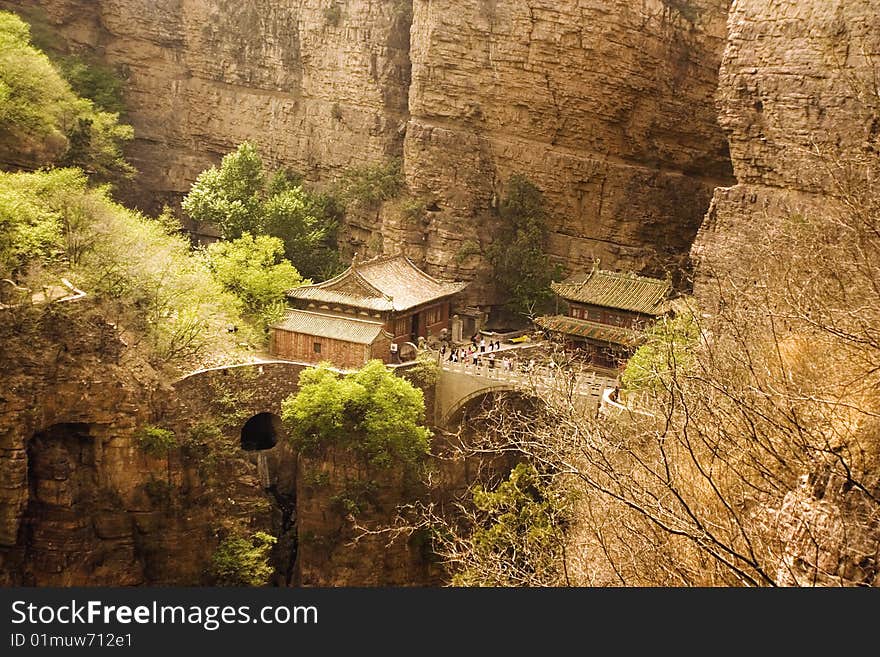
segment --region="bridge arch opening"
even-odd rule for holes
[[[495,387],[497,388],[482,389],[474,392],[461,399],[445,413],[441,421],[442,426],[453,427],[467,425],[475,421],[483,420],[495,407],[511,404],[521,407],[534,405],[539,402],[536,398],[524,391],[506,387]]]
[[[274,413],[264,412],[253,416],[245,423],[241,430],[241,448],[246,451],[261,451],[271,449],[276,445],[283,432],[281,418]]]

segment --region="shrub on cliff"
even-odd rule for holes
[[[0,11],[0,160],[29,168],[54,165],[77,166],[104,179],[131,175],[134,171],[122,156],[122,144],[134,137],[131,127],[119,123],[119,114],[100,110],[91,100],[78,96],[49,58],[31,44],[29,27],[14,14]]]
[[[341,376],[326,364],[303,371],[300,375],[300,390],[282,403],[282,418],[296,448],[306,454],[315,453],[329,446],[337,446],[360,455],[373,465],[385,468],[399,463],[411,468],[419,467],[428,453],[430,432],[423,424],[425,410],[423,393],[408,382],[390,372],[381,361],[372,360],[359,371]]]
[[[212,556],[209,572],[217,586],[265,586],[275,571],[269,562],[270,553],[277,540],[275,536],[259,531],[251,535],[233,534],[222,541]]]
[[[508,479],[490,491],[479,485],[473,491],[473,508],[466,511],[470,533],[442,532],[438,548],[441,555],[446,553],[456,565],[451,584],[458,586],[550,586],[564,583],[563,556],[565,542],[566,506],[563,497],[544,480],[532,464],[520,463],[511,472]]]
[[[624,388],[631,391],[667,388],[679,369],[688,367],[693,361],[692,351],[696,346],[699,339],[699,328],[693,315],[688,312],[672,318],[663,317],[647,330],[645,343],[640,346],[629,360],[621,377],[621,383]]]
[[[285,255],[303,275],[312,278],[323,278],[336,272],[339,265],[335,247],[337,225],[340,211],[332,197],[308,192],[297,177],[283,171],[267,172],[256,146],[245,141],[234,151],[224,156],[219,166],[211,167],[200,174],[180,205],[191,219],[216,225],[226,240],[238,239],[246,232],[256,235],[268,235],[282,239]]]
[[[402,162],[398,159],[392,159],[388,161],[357,167],[346,170],[337,183],[340,196],[345,203],[364,208],[374,208],[381,203],[396,197],[403,190],[404,184],[402,168]]]
[[[105,188],[91,189],[83,172],[76,169],[57,169],[32,173],[0,173],[0,276],[30,283],[32,288],[44,283],[57,285],[59,276],[68,276],[98,302],[108,304],[108,309],[140,344],[146,344],[153,359],[174,366],[186,367],[203,363],[208,356],[233,351],[236,345],[226,330],[230,324],[242,324],[236,299],[217,282],[203,260],[192,255],[189,243],[183,237],[165,232],[161,224],[112,202]],[[237,336],[238,342],[248,339],[243,333]]]
[[[524,176],[514,175],[508,181],[506,195],[499,206],[500,231],[486,253],[488,259],[493,268],[493,280],[509,308],[517,313],[532,316],[542,309],[552,296],[549,284],[558,273],[558,269],[551,264],[544,250],[548,234],[542,192]]]

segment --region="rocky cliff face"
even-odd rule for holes
[[[522,174],[534,181],[546,196],[551,233],[549,252],[568,269],[582,268],[598,257],[606,266],[658,272],[687,250],[714,187],[730,178],[727,148],[716,122],[713,96],[725,32],[727,1],[697,0],[687,2],[610,0],[588,2],[537,0],[531,2],[420,0],[415,1],[411,51],[413,82],[410,94],[410,119],[404,147],[407,179],[412,190],[435,201],[437,207],[421,237],[421,254],[435,269],[485,282],[485,262],[473,257],[456,266],[454,256],[466,240],[486,247],[493,235],[492,210],[505,193],[504,184],[512,173]],[[480,297],[490,294],[472,286],[471,294]]]
[[[425,544],[401,541],[389,548],[383,536],[369,536],[355,545],[347,503],[363,505],[358,519],[371,527],[392,522],[398,504],[413,498],[422,488],[390,471],[371,474],[381,483],[365,492],[357,485],[365,476],[364,465],[350,454],[330,452],[322,459],[301,459],[284,438],[278,416],[282,400],[298,388],[299,365],[278,362],[203,371],[170,384],[126,345],[126,336],[87,300],[40,309],[0,308],[0,492],[0,586],[203,585],[212,583],[211,558],[224,538],[264,531],[279,539],[271,555],[275,585],[413,585],[436,581],[437,575],[423,551]],[[173,444],[167,450],[146,450],[139,436],[147,424],[173,431]]]
[[[717,189],[709,211],[691,252],[697,264],[696,292],[709,306],[713,301],[713,277],[730,276],[749,286],[754,280],[740,264],[760,240],[758,235],[781,231],[792,218],[811,216],[833,218],[859,199],[844,182],[851,172],[866,166],[876,174],[880,140],[880,95],[876,81],[880,57],[880,11],[873,0],[736,0],[729,16],[729,37],[720,72],[718,96],[721,125],[727,133],[737,185]],[[768,511],[784,547],[777,581],[784,585],[877,585],[877,567],[880,538],[876,522],[876,502],[837,476],[816,472],[804,474],[803,485],[787,494],[780,508]],[[876,458],[876,430],[866,428],[861,435],[867,458]],[[877,398],[871,395],[853,403],[869,413]],[[870,488],[880,482],[876,465],[864,474]],[[866,217],[876,222],[876,206]],[[837,373],[832,365],[827,374],[830,381]]]
[[[163,201],[174,201],[186,192],[198,173],[244,140],[255,141],[270,162],[287,165],[316,180],[342,168],[400,155],[409,83],[409,5],[405,2],[358,1],[331,3],[320,0],[198,0],[194,2],[126,0],[27,0],[1,3],[2,8],[27,11],[27,15],[55,29],[69,50],[93,50],[119,69],[126,78],[126,101],[137,138],[128,156],[141,173],[134,187],[120,190],[124,198],[151,212],[160,208]]]
[[[685,255],[715,186],[731,182],[727,146],[717,125],[714,98],[729,0],[528,0],[361,0],[143,1],[135,0],[3,0],[0,7],[35,9],[73,48],[93,49],[127,75],[126,98],[137,137],[130,155],[141,176],[122,196],[151,212],[184,193],[199,172],[246,138],[258,143],[270,161],[302,171],[312,180],[327,180],[347,167],[403,155],[408,186],[430,209],[420,221],[406,221],[392,206],[381,213],[350,217],[345,236],[357,250],[403,249],[433,272],[477,281],[468,294],[482,302],[492,301],[485,261],[477,255],[458,261],[463,244],[488,246],[496,226],[493,212],[511,173],[527,175],[545,192],[552,235],[549,250],[567,269],[581,268],[597,257],[608,267],[627,267],[656,273]]]
[[[283,511],[262,485],[256,453],[239,450],[237,434],[227,443],[219,433],[197,445],[192,439],[193,424],[213,417],[200,406],[198,414],[181,405],[182,398],[126,345],[126,337],[87,301],[55,305],[43,311],[4,309],[0,323],[0,360],[3,364],[3,379],[0,385],[0,585],[66,586],[167,584],[194,585],[209,583],[210,556],[231,528],[259,529],[281,536]],[[150,423],[175,429],[179,447],[164,454],[150,454],[137,442],[138,429]],[[282,491],[295,485],[295,455],[279,445],[267,458],[266,471],[275,473]],[[288,554],[277,555],[280,572]],[[202,403],[210,405],[214,398],[204,395]]]
[[[729,19],[729,37],[720,73],[718,96],[720,121],[728,137],[737,185],[718,188],[693,253],[697,258],[710,257],[717,262],[736,252],[737,226],[779,218],[785,213],[828,203],[835,194],[835,184],[828,174],[834,164],[854,155],[859,156],[880,138],[880,109],[876,73],[880,60],[880,33],[877,8],[871,0],[806,2],[779,0],[770,4],[753,0],[741,0],[733,7]]]

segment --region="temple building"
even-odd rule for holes
[[[591,271],[575,275],[562,282],[551,284],[552,289],[568,306],[567,314],[539,317],[535,320],[538,325],[570,346],[576,347],[589,362],[604,368],[617,369],[624,364],[641,342],[644,330],[659,317],[669,312],[670,281],[639,276],[632,273],[607,271],[594,267]]]
[[[270,327],[270,353],[278,358],[308,362],[329,361],[340,367],[351,368],[360,367],[372,358],[392,363],[400,347],[406,342],[417,343],[419,337],[440,336],[443,330],[450,328],[451,307],[454,297],[468,284],[434,278],[418,268],[404,255],[382,256],[363,262],[353,261],[349,268],[337,276],[322,283],[302,286],[289,291],[287,295],[291,308],[280,323]]]

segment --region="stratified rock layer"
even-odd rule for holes
[[[121,71],[126,79],[127,120],[135,127],[136,138],[128,157],[140,172],[135,187],[120,190],[125,198],[149,211],[158,210],[163,201],[175,201],[188,190],[198,173],[245,140],[253,140],[270,162],[287,165],[315,179],[346,167],[400,155],[409,81],[409,8],[406,2],[355,1],[338,4],[336,13],[323,0],[191,0],[101,0],[94,2],[63,0],[29,0],[0,3],[3,8],[25,11],[26,16],[57,31],[69,50],[94,50]]]
[[[718,96],[721,125],[727,133],[737,185],[718,189],[691,252],[696,264],[695,290],[706,306],[712,308],[715,278],[730,277],[748,285],[752,277],[740,264],[754,247],[748,238],[758,231],[769,234],[797,215],[832,218],[844,207],[839,181],[845,178],[847,167],[871,163],[875,172],[880,143],[880,97],[877,86],[877,71],[880,64],[880,7],[872,0],[738,0],[731,9],[728,42],[720,71]],[[877,505],[848,483],[821,473],[804,473],[805,484],[787,495],[780,508],[768,511],[785,549],[777,576],[779,585],[878,585],[877,564],[880,553],[880,531],[868,519]],[[867,472],[866,481],[880,482],[880,472]],[[877,444],[870,434],[863,436],[866,444]]]
[[[548,251],[569,270],[583,268],[599,257],[606,266],[658,272],[688,250],[714,187],[731,179],[726,144],[716,122],[713,97],[725,32],[727,1],[660,2],[546,0],[466,3],[454,0],[415,1],[411,56],[413,81],[410,96],[410,120],[404,147],[407,179],[414,192],[437,202],[418,246],[429,266],[449,274],[486,281],[486,263],[477,257],[456,264],[455,256],[467,241],[486,247],[493,235],[492,210],[505,193],[505,183],[513,173],[527,176],[545,193],[551,235]],[[471,294],[478,298],[491,292],[472,285]]]
[[[497,229],[496,207],[510,174],[524,174],[545,192],[551,235],[548,250],[567,270],[580,269],[599,257],[604,265],[657,273],[686,255],[715,186],[732,182],[726,143],[717,124],[714,98],[729,0],[487,0],[475,3],[461,0],[253,0],[245,3],[228,0],[97,0],[5,0],[0,6],[26,10],[64,38],[67,49],[91,49],[125,74],[128,117],[137,134],[129,156],[141,174],[120,196],[150,212],[180,199],[199,172],[246,139],[256,142],[272,164],[290,166],[316,182],[331,180],[347,167],[403,156],[410,191],[431,210],[415,221],[393,205],[380,212],[350,213],[343,231],[344,251],[405,250],[432,273],[472,280],[469,299],[481,303],[496,302],[486,261],[477,254],[461,259],[462,245],[487,247]]]

